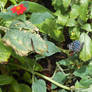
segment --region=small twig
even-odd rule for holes
[[[56,64],[57,66],[64,75],[66,75],[61,66],[57,63]]]
[[[57,66],[52,76],[52,79],[54,77],[57,71]]]

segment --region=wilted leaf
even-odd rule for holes
[[[10,27],[10,28],[5,35],[3,39],[4,42],[8,45],[12,47],[16,52],[17,53],[22,56],[27,55],[28,55],[29,52],[33,52],[35,51],[37,53],[42,54],[47,51],[47,46],[45,42],[40,36],[40,35],[35,32],[37,31],[38,33],[38,29],[33,25],[29,22],[25,22],[25,23],[17,21],[17,22],[14,23],[13,21],[13,23]]]
[[[89,36],[85,33],[82,33],[80,37],[80,42],[83,43],[84,43],[84,45],[82,51],[81,51],[79,56],[81,60],[86,61],[92,58],[92,41]]]
[[[46,92],[46,84],[44,80],[38,79],[40,80],[36,80],[32,85],[32,92]]]

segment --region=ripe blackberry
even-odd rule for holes
[[[80,41],[78,40],[76,40],[74,41],[68,45],[69,50],[75,52],[75,53],[80,51],[82,48],[84,43],[80,43]]]

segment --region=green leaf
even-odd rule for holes
[[[91,60],[88,66],[87,65],[88,70],[88,74],[91,78],[92,74],[92,71],[91,73],[92,69],[92,62]]]
[[[79,27],[75,27],[73,28],[69,28],[70,39],[71,38],[73,40],[79,40],[80,36],[80,31]]]
[[[7,32],[3,38],[3,41],[8,45],[12,47],[16,52],[18,54],[22,56],[28,55],[29,52],[33,52],[35,51],[37,53],[42,54],[47,51],[47,46],[45,42],[40,36],[40,35],[35,32],[37,31],[38,33],[38,29],[33,25],[29,22],[27,21],[23,23],[24,22],[18,21],[14,21],[16,22],[13,22],[11,26],[10,27],[10,28]]]
[[[69,17],[65,15],[65,16],[60,13],[62,12],[58,11],[54,14],[58,17],[56,21],[58,24],[64,25],[63,26],[67,23],[68,18]]]
[[[21,92],[32,92],[30,87],[28,85],[24,84],[20,84]]]
[[[69,92],[63,89],[56,91],[59,92]]]
[[[52,4],[54,7],[56,11],[58,9],[59,7],[59,10],[62,5],[62,1],[60,0],[52,0]]]
[[[53,43],[49,41],[46,41],[46,43],[48,46],[48,51],[43,54],[45,56],[50,56],[58,52],[60,52],[60,49]]]
[[[13,82],[13,78],[7,75],[0,75],[0,85],[4,85],[11,84]]]
[[[72,0],[63,0],[63,6],[66,8],[70,5],[71,1]]]
[[[92,83],[92,78],[89,78],[85,77],[80,80],[80,84],[84,86],[86,88],[88,88]]]
[[[2,89],[0,87],[0,92],[2,92]]]
[[[75,84],[75,89],[82,88],[84,87],[80,84],[81,83],[77,81]]]
[[[40,12],[42,13],[38,12],[36,13],[32,13],[30,20],[33,24],[39,24],[43,22],[44,21],[46,20],[44,19],[51,18],[55,18],[48,12],[42,12],[44,13]]]
[[[30,84],[32,84],[32,80],[31,77],[32,77],[30,73],[29,72],[25,72],[23,75],[23,77],[22,77],[24,81]]]
[[[90,10],[90,19],[92,19],[92,5],[91,3]]]
[[[73,18],[69,18],[71,19],[68,19],[66,26],[67,26],[71,27],[76,26],[77,23],[76,22]]]
[[[33,12],[31,13],[36,12],[50,12],[48,9],[41,5],[37,3],[28,1],[22,1],[24,2],[20,2],[22,3],[27,7],[28,11]]]
[[[84,25],[83,24],[82,29],[83,29],[89,32],[92,32],[92,29],[90,24],[88,23]]]
[[[71,59],[64,59],[66,60],[61,60],[58,62],[57,63],[61,65],[68,66],[68,68],[72,68],[73,66],[72,65],[74,64]],[[76,61],[76,60],[75,59],[75,61]]]
[[[0,40],[0,63],[3,63],[8,62],[9,56],[10,58],[11,52],[9,51],[9,47],[8,49]]]
[[[0,18],[1,18],[7,21],[10,20],[8,21],[13,20],[11,21],[16,20],[18,19],[19,20],[25,21],[26,16],[25,15],[25,14],[19,16],[15,14],[14,14],[10,11],[8,12],[3,12],[5,13],[1,12],[0,13]]]
[[[42,23],[39,27],[40,27],[40,31],[47,34],[52,38],[58,41],[62,41],[60,42],[64,41],[64,36],[62,31],[64,30],[59,30],[57,27],[56,21],[52,19],[46,19],[45,22]]]
[[[8,0],[0,0],[0,8],[4,8],[5,4],[6,6],[7,1]]]
[[[79,9],[80,9],[79,5],[73,5],[71,10],[70,13],[70,18],[73,18],[74,19],[78,17],[79,15]]]
[[[80,6],[80,19],[84,21],[87,21],[88,18],[87,17],[88,12],[87,8],[83,7],[85,6]]]
[[[81,92],[91,92],[92,90],[92,85],[89,86],[91,87],[84,89],[82,89]]]
[[[22,92],[19,82],[18,84],[17,81],[13,80],[15,81],[11,84],[10,90],[9,88],[9,92]]]
[[[88,10],[88,4],[89,0],[80,0],[80,4],[81,2],[80,7],[80,19],[84,21],[87,21],[88,17],[87,18]]]
[[[86,6],[88,6],[89,0],[80,0],[80,4]]]
[[[63,5],[62,4],[62,1],[60,0],[52,0],[52,5],[59,6]]]
[[[80,37],[80,42],[83,43],[84,43],[82,51],[80,53],[79,58],[84,61],[86,61],[92,58],[92,41],[89,36],[85,33],[82,33]]]
[[[46,84],[44,80],[38,79],[40,80],[35,80],[37,81],[33,82],[32,87],[32,92],[46,92]]]
[[[13,4],[17,4],[16,1],[17,0],[10,0]]]
[[[67,75],[65,75],[61,72],[57,72],[53,78],[53,80],[54,80],[59,83],[64,84],[64,83],[66,76]],[[53,84],[52,85],[52,89],[58,88],[57,87],[57,86]]]
[[[83,78],[88,76],[88,71],[86,66],[82,66],[79,70],[78,68],[76,71],[75,70],[73,74],[76,76]]]

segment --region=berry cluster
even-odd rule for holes
[[[78,40],[76,40],[74,41],[68,45],[69,50],[75,52],[75,53],[80,51],[82,49],[83,45],[84,44],[79,42],[81,41]]]

